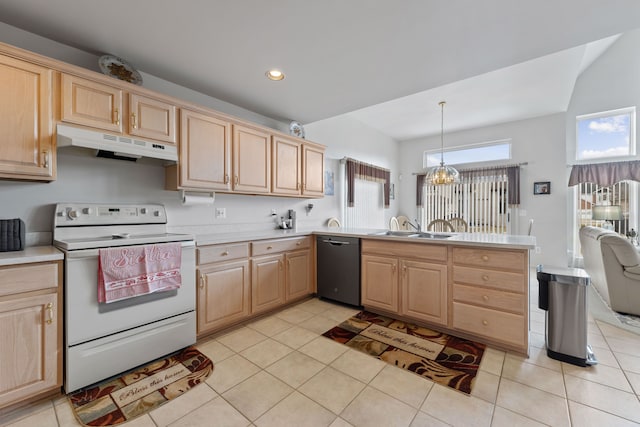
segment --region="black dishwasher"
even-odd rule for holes
[[[321,297],[356,306],[361,306],[360,293],[360,238],[326,235],[317,235],[317,295]]]

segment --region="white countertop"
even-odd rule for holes
[[[320,228],[307,229],[285,230],[279,229],[259,231],[226,233],[196,235],[196,244],[201,245],[219,244],[289,237],[295,237],[316,234],[365,238],[418,243],[439,244],[449,244],[503,248],[526,249],[534,249],[536,245],[536,240],[534,236],[479,233],[446,233],[452,236],[446,239],[437,239],[381,235],[375,234],[386,231],[378,229],[334,228],[318,227]]]
[[[32,263],[41,262],[60,260],[64,259],[64,254],[54,247],[52,246],[31,246],[33,247],[28,247],[21,251],[0,252],[0,266]]]

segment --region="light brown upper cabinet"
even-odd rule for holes
[[[0,177],[13,179],[50,181],[56,178],[56,154],[52,136],[53,126],[52,94],[53,70],[0,54]]]
[[[178,184],[171,187],[177,188],[227,191],[231,190],[230,175],[231,151],[231,131],[232,127],[230,122],[212,115],[189,110],[182,108],[180,117],[181,124],[178,172]],[[167,170],[167,185],[176,178],[175,165]]]
[[[302,143],[294,139],[276,135],[274,135],[272,142],[272,194],[299,196],[302,192],[302,185],[301,181],[302,175],[301,171],[302,165]]]
[[[256,194],[267,194],[271,192],[271,148],[271,134],[265,130],[237,124],[233,124],[233,176],[232,189],[235,191]]]
[[[149,138],[173,144],[177,143],[176,134],[176,107],[168,103],[155,99],[132,93],[129,96],[129,134],[143,138]]]
[[[125,93],[123,89],[75,76],[63,73],[61,80],[61,94],[62,100],[61,121],[118,133],[125,133],[132,136],[151,139],[173,144],[177,143],[176,130],[176,106],[166,102],[134,93]]]
[[[316,144],[304,143],[303,146],[303,163],[302,168],[304,177],[303,182],[302,195],[310,197],[323,197],[324,193],[324,147]]]

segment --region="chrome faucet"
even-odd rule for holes
[[[421,231],[421,228],[420,224],[417,219],[414,219],[415,223],[416,224],[414,224],[408,220],[405,222],[409,225],[415,229],[415,230],[420,231]]]

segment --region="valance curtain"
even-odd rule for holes
[[[390,202],[390,171],[386,169],[352,159],[346,158],[347,197],[348,207],[354,207],[355,180],[356,178],[369,181],[373,181],[383,183],[384,199],[384,207],[388,209]]]
[[[574,165],[571,171],[568,186],[573,186],[578,184],[591,182],[603,187],[607,187],[622,181],[627,180],[640,181],[640,161],[623,161],[617,162]]]
[[[508,205],[520,205],[520,165],[513,165],[515,166],[494,167],[474,169],[459,170],[461,182],[470,181],[483,177],[500,176],[506,176],[508,183]],[[417,207],[423,207],[423,188],[425,184],[425,174],[417,174],[416,203]]]

